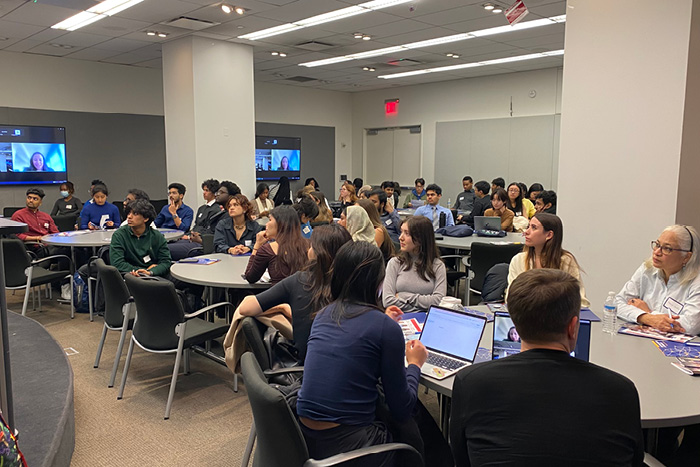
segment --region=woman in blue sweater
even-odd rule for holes
[[[92,189],[92,200],[85,203],[80,215],[80,228],[94,230],[117,228],[121,222],[119,211],[117,207],[111,203],[107,203],[108,191],[106,186],[97,184]]]
[[[349,242],[339,249],[334,262],[331,284],[332,303],[318,313],[312,325],[305,362],[304,377],[297,404],[297,411],[311,457],[318,459],[363,447],[390,442],[392,438],[384,424],[378,421],[375,413],[379,396],[377,385],[381,380],[386,401],[392,419],[401,422],[411,419],[416,405],[420,369],[427,357],[427,351],[421,342],[414,340],[405,345],[401,327],[393,320],[402,313],[394,306],[385,313],[379,304],[378,291],[384,276],[383,256],[377,247],[366,242]],[[385,458],[379,464],[369,463],[364,465],[390,465],[391,460]],[[404,366],[404,349],[408,367]]]

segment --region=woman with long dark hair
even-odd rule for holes
[[[258,233],[252,251],[244,276],[251,284],[260,280],[266,270],[270,273],[270,282],[274,284],[302,269],[307,264],[307,256],[308,242],[301,236],[301,224],[296,210],[290,206],[280,206],[270,211],[270,218],[265,230]]]
[[[304,368],[304,379],[298,396],[297,409],[301,427],[311,458],[322,458],[363,447],[391,442],[391,438],[385,425],[375,419],[379,393],[376,385],[381,382],[391,416],[400,422],[410,420],[418,399],[417,394],[420,369],[427,357],[427,351],[421,342],[414,339],[405,345],[400,326],[380,307],[377,291],[384,277],[384,265],[382,255],[377,247],[365,242],[351,242],[342,246],[338,251],[333,265],[330,290],[333,301],[316,315],[312,326]],[[365,465],[390,465],[391,459],[386,458],[378,459]]]
[[[512,211],[515,216],[523,216],[527,218],[532,218],[536,211],[532,202],[526,198],[520,183],[516,182],[512,182],[508,187],[507,192],[506,208]]]
[[[508,232],[513,232],[513,221],[515,214],[507,208],[508,196],[505,190],[501,188],[497,188],[493,193],[491,197],[491,207],[484,212],[484,215],[490,217],[496,216],[500,218],[501,222],[501,230]]]
[[[270,189],[269,196],[271,196],[273,200],[275,207],[292,204],[291,196],[291,192],[289,180],[286,176],[281,176],[277,184]]]
[[[559,269],[568,273],[579,280],[582,306],[590,306],[590,302],[586,299],[585,290],[580,275],[580,268],[573,254],[562,248],[563,236],[563,226],[559,217],[552,214],[538,213],[530,220],[528,228],[524,231],[525,243],[523,251],[515,256],[510,263],[508,279],[509,286],[518,275],[528,270],[546,268]]]
[[[385,306],[396,305],[404,312],[427,311],[431,306],[439,304],[446,293],[446,268],[440,257],[434,234],[432,222],[428,218],[421,216],[416,216],[410,218],[401,225],[401,234],[399,238],[401,250],[398,256],[391,259],[388,263],[383,288],[383,302]]]
[[[261,183],[256,186],[255,201],[254,207],[258,217],[268,217],[270,212],[274,207],[274,203],[269,197],[270,190],[268,184],[264,183]]]
[[[330,284],[331,276],[329,272],[338,249],[346,243],[351,242],[350,234],[342,227],[336,224],[331,224],[315,227],[311,237],[311,243],[308,253],[309,262],[304,269],[288,277],[269,289],[257,295],[250,295],[245,297],[238,308],[241,315],[246,316],[256,316],[279,305],[289,304],[293,329],[294,345],[299,354],[299,359],[303,362],[306,354],[307,344],[313,320],[312,315],[319,311],[331,302]]]

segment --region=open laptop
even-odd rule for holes
[[[449,377],[474,362],[482,335],[487,322],[487,318],[464,311],[460,311],[436,306],[432,306],[428,311],[419,340],[425,345],[428,351],[428,359],[421,369],[422,374],[439,380]]]
[[[500,217],[494,216],[474,216],[475,230],[478,231],[482,231],[486,230],[495,231],[501,231],[501,221]]]
[[[521,352],[521,347],[520,338],[516,331],[512,320],[507,312],[496,312],[494,315],[492,348],[492,359],[497,359],[506,357]],[[585,361],[589,360],[591,329],[591,324],[590,320],[580,319],[580,324],[576,347],[571,355]]]

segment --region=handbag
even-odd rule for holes
[[[270,370],[277,370],[299,366],[300,361],[297,349],[292,344],[289,340],[282,336],[280,332],[272,327],[266,329],[263,338],[263,342],[267,354],[270,360]],[[285,374],[275,375],[270,378],[270,383],[274,383],[286,386],[290,385],[301,379],[301,373],[287,373]]]

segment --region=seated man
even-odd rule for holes
[[[462,181],[463,185],[463,192],[457,195],[457,200],[452,208],[456,210],[467,211],[472,211],[475,199],[475,193],[472,188],[473,184],[473,180],[471,176],[465,176]]]
[[[493,179],[491,183],[491,190],[492,192],[499,188],[503,188],[505,191],[505,181],[502,177],[498,177],[494,179]]]
[[[544,190],[539,193],[536,197],[535,204],[535,208],[538,213],[541,212],[548,213],[556,215],[556,211],[557,197],[556,192],[549,190]]]
[[[468,367],[458,373],[454,381],[450,430],[451,445],[457,466],[513,465],[564,466],[596,466],[600,465],[643,466],[644,448],[640,417],[640,404],[635,385],[622,375],[571,356],[577,341],[581,300],[578,280],[565,272],[553,269],[533,269],[521,274],[510,286],[507,305],[522,345],[522,353]]]
[[[427,199],[427,204],[418,208],[414,215],[426,217],[432,221],[434,229],[435,230],[441,227],[451,226],[455,225],[452,213],[449,209],[439,205],[439,202],[442,196],[442,188],[436,184],[431,184],[426,187]],[[444,213],[445,215],[445,224],[441,226],[440,223],[440,216]]]
[[[155,223],[158,228],[178,229],[184,232],[188,232],[192,224],[194,213],[190,207],[184,204],[183,200],[185,195],[186,187],[179,183],[171,183],[168,187],[169,204],[163,207],[161,211],[155,219]]]
[[[26,192],[26,207],[15,212],[10,218],[14,221],[25,223],[28,225],[28,231],[23,233],[17,234],[18,238],[25,242],[40,242],[43,236],[52,233],[60,232],[49,214],[39,211],[39,208],[45,195],[43,190],[36,188],[29,188]],[[33,251],[38,252],[42,248],[38,245],[27,245],[27,247]]]
[[[422,178],[417,178],[414,183],[415,188],[407,195],[404,201],[403,206],[404,208],[408,208],[412,207],[411,203],[415,201],[422,201],[424,205],[426,199],[425,184],[425,180]]]
[[[129,213],[127,217],[127,225],[119,228],[112,236],[110,247],[110,263],[123,274],[129,273],[136,276],[141,275],[168,276],[171,264],[171,258],[167,243],[162,233],[148,227],[148,226],[156,216],[154,207],[146,200],[140,199],[129,203]]]
[[[380,219],[388,232],[390,237],[393,242],[399,242],[399,237],[401,234],[401,220],[396,210],[388,212],[386,208],[387,204],[387,196],[384,190],[380,189],[374,189],[368,194],[368,199],[374,203],[380,215]]]
[[[492,208],[491,201],[489,194],[490,187],[488,182],[482,180],[475,184],[475,200],[470,214],[466,216],[458,216],[458,221],[461,222],[466,223],[472,227],[474,226],[474,216],[483,216],[486,210]]]
[[[387,211],[391,212],[397,207],[394,193],[395,189],[394,182],[392,181],[384,181],[381,185],[381,189],[384,190],[387,196]]]
[[[127,225],[127,219],[128,211],[127,207],[129,203],[134,201],[138,199],[143,199],[150,202],[150,198],[148,194],[144,191],[136,188],[131,188],[128,192],[123,202],[123,207],[124,219],[120,225],[121,226]],[[154,223],[151,223],[151,227],[155,229],[157,228]]]

